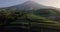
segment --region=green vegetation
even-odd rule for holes
[[[36,10],[34,13],[34,14],[45,17],[56,15],[59,15],[60,13],[60,11],[59,11],[55,9],[38,9],[40,10]]]
[[[22,12],[11,11],[7,10],[9,11],[2,10],[1,12],[0,10],[0,23],[3,24],[10,24],[8,23],[16,21],[17,18],[23,16],[25,14],[21,11]]]
[[[33,22],[34,24],[40,24],[40,25],[43,25],[44,27],[46,27],[46,28],[56,28],[56,29],[60,29],[59,27],[60,27],[60,23],[56,21],[53,21],[53,20],[48,19],[44,17],[38,16],[33,14],[28,14],[29,17],[28,18],[32,19],[32,21],[35,21]],[[34,20],[35,19],[35,20]],[[37,19],[37,20],[36,19]],[[32,22],[31,23],[32,23]],[[34,22],[35,22],[35,23]]]
[[[55,28],[53,27],[57,28],[58,27],[59,29],[60,25],[59,26],[60,23],[57,21],[55,21],[51,19],[46,18],[53,15],[60,15],[60,14],[57,10],[51,9],[44,9],[34,10],[36,11],[30,10],[34,12],[32,13],[33,12],[29,13],[28,14],[29,10],[28,12],[26,11],[18,10],[20,11],[12,10],[2,10],[1,8],[0,13],[0,24],[7,25],[11,23],[14,23],[15,22],[15,25],[18,21],[16,23],[16,19],[17,21],[19,17],[19,19],[25,19],[23,20],[19,20],[19,24],[20,22],[23,23],[28,23],[30,21],[32,25],[33,24],[38,24],[46,26],[47,29],[47,27],[51,28]],[[27,20],[28,22],[26,22]]]

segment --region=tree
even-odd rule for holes
[[[20,17],[24,15],[24,12],[22,11],[17,12],[15,11],[0,11],[0,21],[3,25],[7,24],[11,24],[9,23],[16,21],[18,17]]]

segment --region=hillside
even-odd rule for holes
[[[38,11],[38,10],[30,10],[33,11],[34,13],[31,12],[31,13],[27,13],[27,11],[22,11],[22,10],[16,11],[16,10],[2,10],[0,11],[0,24],[2,24],[0,28],[3,28],[4,27],[5,30],[7,31],[8,30],[11,29],[11,30],[14,30],[14,31],[19,30],[20,31],[21,28],[21,31],[28,31],[29,30],[29,28],[31,25],[32,31],[37,31],[40,32],[42,28],[45,31],[49,32],[52,28],[54,32],[55,30],[59,30],[60,29],[60,23],[51,19],[48,19],[47,17],[44,16],[41,16],[45,14],[39,15],[38,14],[34,14],[38,12],[35,12],[35,11]],[[55,10],[54,11],[52,10],[53,12],[50,12],[50,10],[48,9],[50,13],[50,14],[55,14],[55,15],[58,15],[59,13],[54,12]],[[40,11],[40,14],[41,14],[42,11],[41,10],[39,10]],[[43,12],[47,10],[43,10]],[[48,13],[46,16],[49,15]],[[48,29],[49,31],[47,31]],[[31,23],[29,24],[29,23]],[[46,13],[46,12],[45,12]],[[54,12],[54,13],[53,13]]]
[[[46,17],[56,15],[60,15],[60,11],[59,11],[55,9],[39,9],[33,12],[34,14]]]
[[[28,18],[27,17],[26,22],[24,19],[21,23],[21,21],[12,22],[15,24],[28,24],[30,20],[31,25],[37,24],[40,25],[44,26],[45,28],[49,28],[60,29],[59,27],[60,27],[59,23],[60,25],[60,23],[52,20],[46,18],[41,16],[39,16],[32,14],[27,14]],[[25,22],[24,23],[24,21],[25,21]]]

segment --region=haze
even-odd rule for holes
[[[15,5],[21,4],[29,0],[0,0],[0,7],[7,7]],[[46,5],[47,6],[51,6],[55,7],[60,8],[60,0],[31,0],[29,1],[34,1],[40,4]]]

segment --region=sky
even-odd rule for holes
[[[29,0],[0,0],[0,7],[7,7],[15,5],[21,4]],[[60,8],[60,0],[31,0],[29,1],[34,1],[40,4],[48,6],[52,6],[55,7]]]

